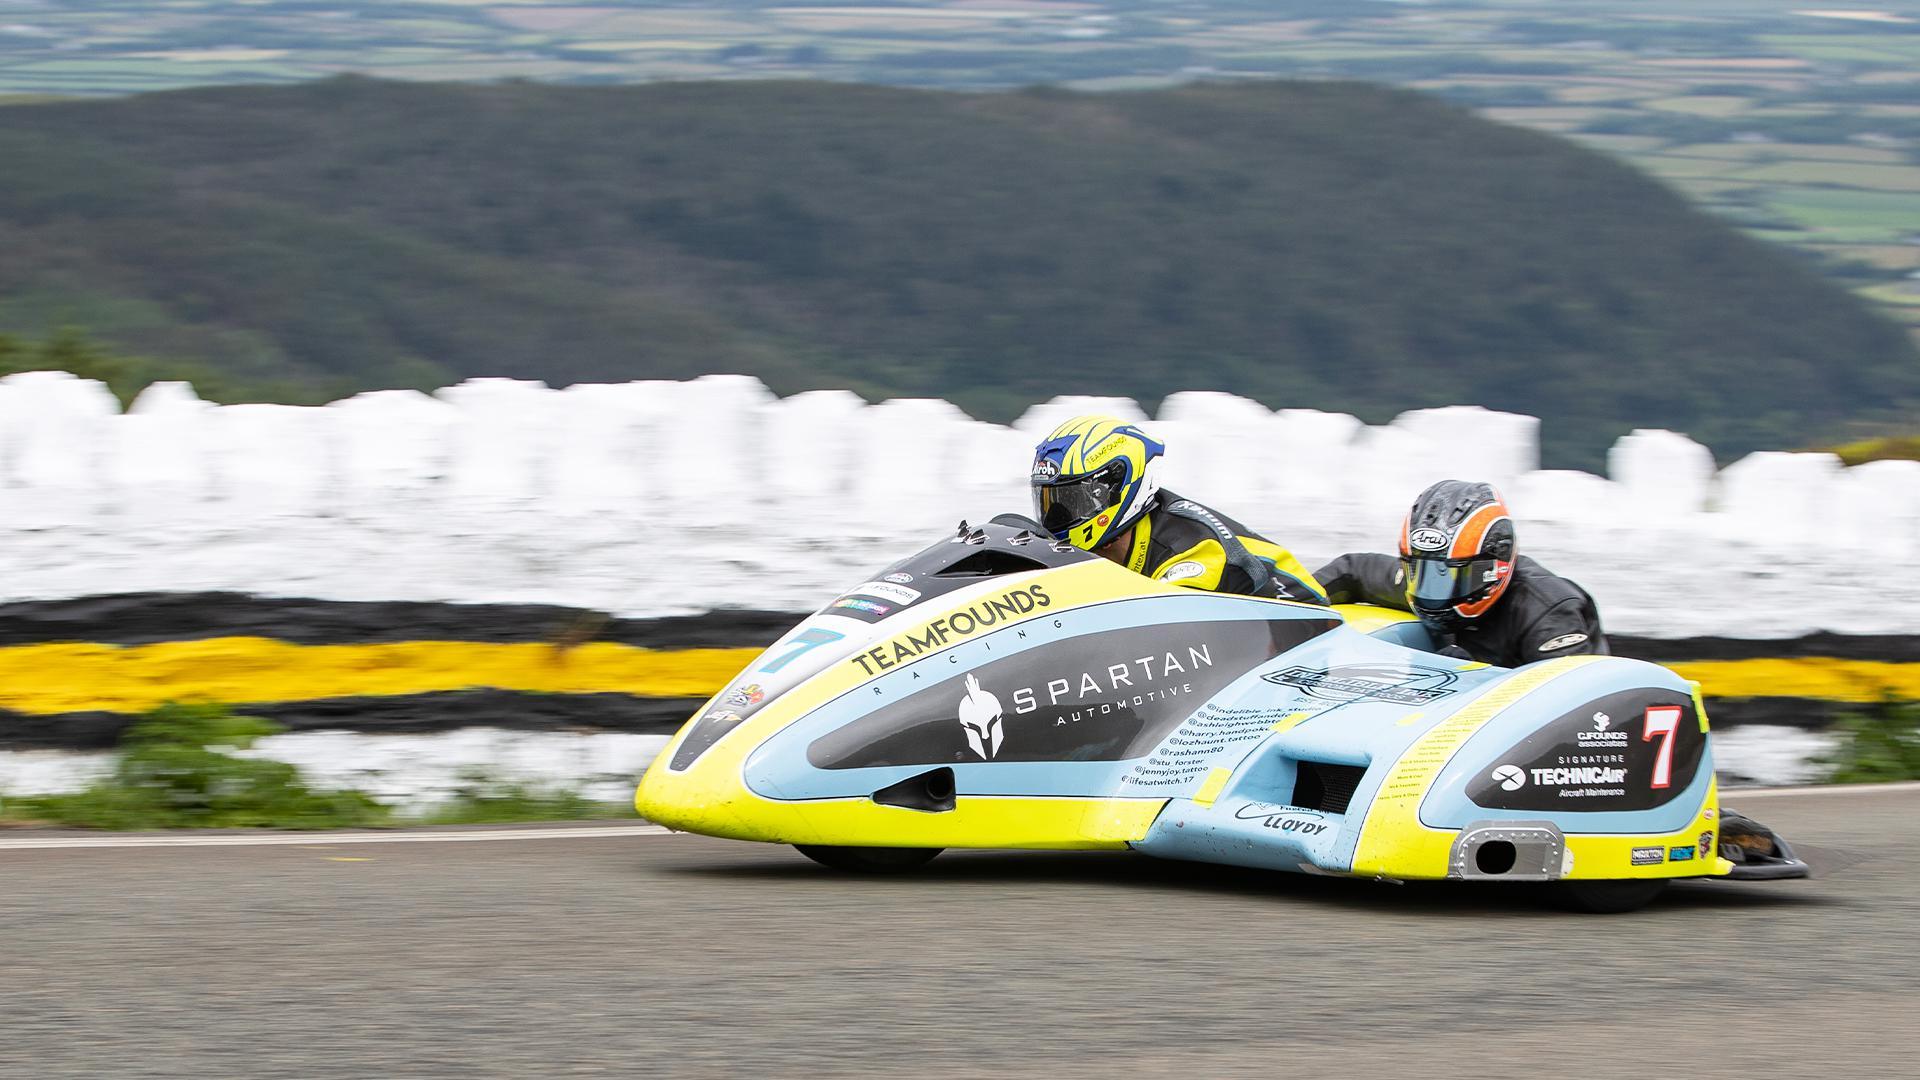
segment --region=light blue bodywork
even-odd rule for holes
[[[960,795],[1165,797],[1170,801],[1136,849],[1159,856],[1283,869],[1349,872],[1365,816],[1394,762],[1424,735],[1514,673],[1436,655],[1388,639],[1425,642],[1417,623],[1383,627],[1373,637],[1342,625],[1259,664],[1192,709],[1189,716],[1148,751],[1114,761],[959,761],[950,765]],[[1110,630],[1240,620],[1328,619],[1329,610],[1205,593],[1135,597],[1063,611],[973,637],[901,665],[814,711],[765,741],[743,763],[744,782],[754,793],[777,800],[859,798],[925,771],[925,764],[823,769],[809,763],[807,749],[814,740],[891,703],[974,668],[1072,638]],[[1581,667],[1548,681],[1496,715],[1461,745],[1431,784],[1419,808],[1423,824],[1453,830],[1478,822],[1551,820],[1563,833],[1667,833],[1687,827],[1713,779],[1710,747],[1688,786],[1655,809],[1611,812],[1494,810],[1468,802],[1465,788],[1544,723],[1609,693],[1650,687],[1690,695],[1692,687],[1664,667],[1618,658]],[[1291,670],[1357,666],[1438,673],[1446,694],[1421,704],[1362,697],[1339,702],[1266,677]],[[1288,807],[1302,759],[1366,768],[1344,814]],[[1222,739],[1215,723],[1204,756],[1195,757],[1194,741],[1224,709],[1286,717],[1286,731],[1264,723]],[[1143,770],[1164,757],[1179,759],[1189,776],[1175,783],[1143,781]],[[1223,768],[1232,775],[1207,804],[1194,801],[1206,777]]]

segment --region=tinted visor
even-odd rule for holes
[[[1126,469],[1124,462],[1117,460],[1093,473],[1066,481],[1034,484],[1035,513],[1043,527],[1057,536],[1064,536],[1067,531],[1084,524],[1115,505],[1123,488]]]
[[[1413,557],[1402,559],[1406,567],[1408,600],[1416,607],[1433,608],[1449,607],[1467,601],[1498,583],[1498,559],[1448,560],[1435,558]]]

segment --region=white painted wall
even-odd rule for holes
[[[451,798],[476,769],[493,779],[575,790],[598,801],[624,802],[632,798],[635,782],[668,740],[668,736],[621,733],[520,732],[494,728],[470,728],[444,733],[399,735],[333,731],[287,733],[263,738],[241,756],[295,764],[307,782],[319,788],[356,788],[390,804],[422,809]],[[1819,781],[1825,772],[1816,759],[1834,748],[1835,737],[1786,727],[1754,726],[1714,732],[1715,767],[1722,785],[1786,785]],[[112,752],[0,751],[0,806],[5,797],[75,792],[112,773],[116,759]]]
[[[550,389],[539,383],[485,378],[435,392],[370,392],[320,408],[208,405],[183,384],[156,384],[123,414],[103,386],[59,372],[0,377],[0,600],[162,589],[223,589],[324,598],[555,602],[650,616],[735,606],[803,610],[966,519],[1029,508],[1025,480],[1033,443],[1061,418],[1099,408],[1142,421],[1169,446],[1168,483],[1294,548],[1311,567],[1345,550],[1389,550],[1406,506],[1422,486],[1438,478],[1489,479],[1504,489],[1519,516],[1521,548],[1590,588],[1614,630],[1669,635],[1787,636],[1818,629],[1920,633],[1920,462],[1887,462],[1846,469],[1829,455],[1762,453],[1716,472],[1707,449],[1672,431],[1634,431],[1612,448],[1606,476],[1538,469],[1538,420],[1468,406],[1416,411],[1376,428],[1345,415],[1269,408],[1219,392],[1174,394],[1151,419],[1128,399],[1064,398],[1035,407],[1010,428],[976,421],[945,401],[899,400],[869,405],[842,391],[778,398],[747,376]]]

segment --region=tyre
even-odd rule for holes
[[[917,869],[929,862],[944,850],[939,848],[860,847],[814,845],[795,845],[796,849],[817,863],[838,870],[874,874],[901,873]]]
[[[1658,896],[1669,885],[1666,880],[1601,880],[1561,882],[1553,886],[1552,893],[1557,905],[1570,910],[1595,914],[1617,914],[1638,910]]]

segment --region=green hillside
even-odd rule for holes
[[[948,398],[997,420],[1056,392],[1126,393],[1149,401],[1182,388],[1225,389],[1278,405],[1347,409],[1377,419],[1408,407],[1470,401],[1540,414],[1557,463],[1588,463],[1626,427],[1651,423],[1687,429],[1724,452],[1805,443],[1820,431],[1920,402],[1920,360],[1902,333],[1791,257],[1698,214],[1661,184],[1553,137],[1488,123],[1431,98],[1354,83],[1253,83],[1087,96],[1051,90],[972,95],[811,83],[747,82],[608,87],[425,85],[345,79],[283,87],[239,87],[0,108],[0,331],[39,337],[75,323],[119,349],[207,363],[238,381],[294,383],[320,392],[495,374],[574,382],[747,370],[783,392],[824,385]]]

